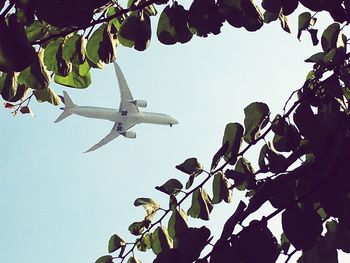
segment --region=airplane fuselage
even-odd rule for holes
[[[172,117],[168,115],[160,113],[144,112],[134,113],[130,114],[126,112],[121,112],[117,109],[96,107],[86,106],[76,106],[76,107],[68,110],[73,114],[79,115],[84,117],[98,119],[108,120],[114,122],[123,122],[127,118],[129,122],[137,124],[144,123],[165,125],[169,125],[171,126],[178,123],[178,121]]]

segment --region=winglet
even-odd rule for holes
[[[66,91],[63,91],[64,96],[64,100],[65,106],[63,109],[64,110],[60,116],[55,120],[55,124],[56,123],[66,118],[72,114],[74,112],[72,111],[76,106],[71,99]]]

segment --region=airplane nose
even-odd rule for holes
[[[172,124],[174,125],[179,123],[179,121],[174,118],[173,117]]]

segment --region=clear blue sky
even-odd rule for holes
[[[148,111],[168,113],[178,119],[181,123],[171,128],[164,126],[140,125],[133,128],[137,133],[136,141],[120,138],[93,153],[82,154],[107,134],[113,125],[107,121],[93,120],[72,116],[57,124],[52,123],[60,113],[59,108],[46,104],[31,103],[36,118],[20,115],[15,118],[5,109],[0,110],[1,125],[0,152],[2,157],[0,191],[0,262],[13,263],[22,261],[40,263],[59,263],[94,262],[98,257],[107,253],[107,241],[114,232],[129,241],[133,241],[127,230],[130,223],[143,219],[144,209],[133,207],[133,201],[138,197],[152,197],[167,207],[166,196],[155,190],[154,186],[161,184],[170,178],[176,178],[184,182],[188,179],[174,168],[186,158],[196,156],[208,169],[213,155],[221,144],[223,131],[228,122],[243,122],[243,107],[254,101],[267,102],[273,114],[280,113],[286,99],[292,91],[300,87],[311,65],[304,64],[303,60],[320,49],[311,47],[309,38],[305,36],[300,44],[296,38],[296,23],[294,19],[292,25],[293,35],[281,31],[277,22],[253,34],[226,25],[219,36],[210,36],[206,39],[195,37],[191,42],[184,45],[167,46],[161,45],[154,36],[150,47],[143,53],[118,46],[117,60],[124,73],[135,98],[148,100]],[[93,84],[86,90],[65,89],[77,105],[86,105],[119,108],[119,93],[112,65],[108,65],[103,71],[92,70]],[[232,205],[214,207],[213,222],[223,222],[233,210]],[[150,257],[140,252],[136,255],[144,262],[151,262]],[[53,84],[53,88],[61,94],[63,88]],[[346,262],[345,257],[339,262]],[[235,203],[238,197],[234,194]]]

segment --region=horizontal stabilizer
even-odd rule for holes
[[[66,91],[63,91],[64,98],[64,102],[65,106],[64,108],[60,108],[64,111],[63,112],[55,121],[55,123],[56,123],[66,118],[72,114],[73,113],[73,109],[77,107],[76,106],[71,99]]]

